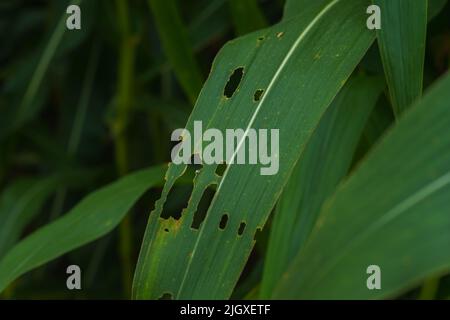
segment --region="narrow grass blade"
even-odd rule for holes
[[[18,108],[12,125],[14,129],[20,127],[34,112],[30,110],[36,95],[40,87],[51,62],[63,38],[65,31],[67,30],[66,25],[66,20],[67,16],[64,11],[50,39],[39,60],[34,73],[25,92],[22,100]],[[82,1],[81,0],[76,0],[72,3],[79,6]]]
[[[229,0],[228,2],[233,23],[235,30],[236,35],[243,35],[259,29],[261,29],[267,26],[267,22],[262,11],[259,6],[257,0]]]
[[[189,40],[186,28],[182,20],[175,0],[148,0],[164,50],[172,66],[180,84],[191,103],[194,104],[200,91],[203,81],[202,73],[198,64],[195,59]]]

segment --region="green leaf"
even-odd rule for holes
[[[267,22],[256,0],[229,0],[228,2],[233,23],[235,30],[236,35],[243,35],[256,30],[261,29],[267,26]]]
[[[209,0],[207,5],[202,6],[195,17],[190,22],[187,28],[190,41],[194,50],[194,53],[199,51],[228,31],[230,24],[229,18],[225,7],[227,0]]]
[[[358,168],[325,205],[306,245],[285,274],[275,293],[275,298],[340,299],[367,299],[392,297],[419,284],[426,277],[450,270],[450,255],[446,249],[450,246],[450,223],[449,210],[450,188],[450,136],[447,131],[450,126],[450,76],[448,75],[434,86],[424,98],[401,118],[396,125],[374,148]],[[381,290],[367,290],[366,281],[369,276],[366,272],[368,265],[378,265],[381,269]]]
[[[307,0],[287,0],[285,6],[284,10],[283,19],[288,19],[293,17],[307,10],[310,10],[314,8],[319,9],[317,8],[322,8],[330,2],[330,0],[317,0],[313,1]]]
[[[77,41],[68,36],[64,37],[67,30],[66,23],[67,15],[65,9],[61,14],[55,26],[51,29],[51,33],[46,44],[42,49],[38,51],[38,55],[33,55],[20,66],[19,71],[20,76],[12,81],[19,82],[12,85],[21,87],[24,83],[27,83],[22,96],[18,102],[18,105],[14,105],[0,120],[0,140],[12,132],[18,129],[37,114],[42,106],[43,98],[46,88],[42,85],[52,62],[60,47],[66,47],[66,49],[74,46],[74,43],[79,43],[80,39],[76,35]],[[83,0],[75,0],[69,2],[75,5],[80,5]]]
[[[185,93],[192,104],[194,104],[200,91],[203,81],[201,71],[196,61],[191,47],[189,43],[188,33],[179,13],[175,0],[148,0],[149,5],[153,14],[154,19],[164,50]]]
[[[427,22],[427,0],[418,0],[414,1],[406,0],[374,0],[374,4],[378,5],[381,10],[381,29],[377,30],[378,40],[381,55],[391,99],[392,106],[397,117],[411,105],[416,100],[421,96],[423,87],[423,77],[425,54]]]
[[[15,244],[20,237],[24,229],[41,210],[46,200],[59,188],[67,187],[70,188],[85,186],[98,176],[99,170],[76,169],[71,171],[57,174],[44,178],[37,179],[35,178],[25,178],[19,179],[6,188],[2,193],[0,199],[0,260],[8,250]]]
[[[428,19],[429,21],[438,15],[443,9],[447,3],[447,0],[428,0]]]
[[[167,181],[148,223],[135,275],[133,297],[138,299],[157,298],[168,294],[175,298],[198,298],[217,299],[229,297],[239,277],[254,244],[255,233],[264,226],[269,214],[289,177],[307,141],[323,114],[373,41],[375,35],[366,28],[365,0],[348,1],[334,0],[323,8],[306,10],[293,19],[288,19],[270,28],[253,33],[228,43],[216,57],[210,76],[204,87],[186,128],[193,133],[193,122],[199,120],[203,121],[203,130],[213,127],[223,132],[227,129],[279,129],[281,145],[277,158],[280,162],[278,175],[261,175],[261,166],[248,164],[236,165],[229,164],[221,177],[215,174],[218,165],[204,165],[194,180],[194,188],[186,208],[179,219],[164,216],[163,206],[174,183],[186,171],[186,165],[170,165],[166,175]],[[217,190],[203,221],[197,229],[192,223],[201,220],[201,213],[196,210],[204,192],[210,186],[217,186]],[[233,93],[225,89],[232,75],[243,73],[241,81]],[[224,215],[228,215],[228,221],[223,230],[218,227]],[[202,143],[199,138],[192,143],[197,147]],[[243,227],[242,235],[237,233]]]
[[[347,173],[350,167],[355,150],[369,116],[375,105],[383,87],[381,79],[362,76],[356,76],[350,80],[340,93],[327,111],[310,139],[279,200],[271,230],[271,234],[265,262],[263,278],[261,286],[261,298],[266,299],[270,297],[274,288],[296,254],[304,245],[316,220],[323,203],[334,191],[337,185]]]
[[[41,209],[45,201],[56,188],[59,180],[55,177],[43,179],[22,179],[15,182],[4,191],[1,196],[0,201],[0,260],[4,255],[19,238],[23,229],[30,221]]]
[[[110,232],[122,219],[134,204],[150,187],[154,186],[162,180],[166,166],[162,166],[140,171],[129,175],[89,195],[68,213],[54,222],[38,230],[20,242],[9,251],[0,262],[0,292],[4,290],[8,284],[23,274],[74,249],[90,242]]]

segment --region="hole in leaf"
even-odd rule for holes
[[[245,229],[246,225],[246,223],[245,222],[241,222],[241,223],[238,230],[238,234],[240,237],[243,233]]]
[[[234,70],[227,83],[224,90],[224,94],[227,98],[231,98],[234,94],[237,89],[238,88],[243,76],[244,72],[244,69],[245,68],[241,67]]]
[[[223,230],[224,230],[228,222],[228,215],[226,214],[224,214],[221,219],[219,226],[220,229]]]
[[[254,100],[255,102],[259,101],[262,97],[264,93],[264,90],[262,89],[258,89],[254,94]]]
[[[257,39],[260,43],[261,42],[265,40],[265,38],[266,37],[262,36]]]
[[[181,217],[182,210],[187,207],[187,205],[193,189],[193,185],[191,182],[190,184],[178,186],[173,186],[168,195],[163,207],[163,210],[160,217],[164,219],[168,219],[171,217],[176,220],[179,220]],[[192,170],[187,170],[179,179],[180,180],[192,181],[193,177]]]
[[[165,293],[157,300],[171,300],[173,299],[173,295],[170,293]]]
[[[282,38],[284,34],[284,32],[278,32],[277,34],[277,38]]]
[[[202,169],[202,164],[201,166],[202,160],[199,154],[192,154],[190,160],[190,164],[189,166],[196,172]]]
[[[163,230],[168,233],[170,231],[168,230],[170,229],[166,228]]]
[[[204,192],[200,201],[197,208],[196,212],[195,212],[191,226],[191,228],[198,230],[200,227],[205,218],[210,205],[215,194],[215,191],[208,188],[204,191]]]
[[[215,170],[216,175],[220,176],[224,176],[223,175],[227,167],[226,163],[222,163],[217,166],[216,171]]]

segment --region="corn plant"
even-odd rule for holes
[[[42,6],[8,0],[0,5],[1,61],[0,132],[0,291],[5,298],[262,299],[384,299],[393,298],[428,299],[449,297],[450,245],[450,97],[448,18],[450,7],[446,0],[295,0],[260,2],[256,0],[77,1],[44,1]],[[241,129],[244,134],[237,142],[240,149],[251,129],[276,129],[279,134],[276,174],[263,174],[262,163],[181,163],[173,160],[173,130],[183,128],[180,141],[196,130],[196,123],[203,123],[203,130]],[[78,265],[82,271],[82,290],[69,290],[66,282],[68,266]],[[69,31],[66,25],[68,5],[80,7],[82,28]],[[187,158],[195,158],[209,144],[195,134]],[[378,273],[377,285],[371,287],[372,269]],[[370,28],[369,19],[379,19],[378,27]]]

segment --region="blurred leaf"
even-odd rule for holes
[[[450,195],[450,136],[447,131],[450,126],[450,76],[448,75],[434,86],[424,98],[401,118],[396,125],[371,152],[325,205],[305,247],[297,256],[276,291],[275,298],[322,299],[362,299],[389,298],[419,284],[426,277],[439,274],[450,269],[450,254],[444,248],[450,247],[450,220],[448,202]],[[368,265],[378,265],[381,269],[381,290],[367,290],[366,281],[369,276],[366,272]]]
[[[73,170],[73,172],[61,174],[57,174],[44,178],[23,178],[16,181],[6,188],[2,193],[0,199],[0,260],[4,255],[17,241],[21,235],[24,229],[41,210],[46,200],[59,188],[68,187],[85,186],[98,174],[98,170]]]
[[[381,29],[377,31],[379,46],[384,68],[391,99],[394,111],[397,117],[411,105],[416,100],[421,96],[423,87],[423,77],[425,54],[427,22],[427,0],[374,0],[374,4],[378,5],[381,10]]]
[[[268,29],[253,33],[228,43],[217,56],[208,79],[186,127],[189,132],[193,132],[193,121],[203,120],[204,129],[215,128],[225,133],[225,128],[269,128],[278,128],[283,147],[275,154],[280,161],[279,173],[275,175],[260,175],[261,165],[228,165],[222,177],[215,174],[218,165],[204,165],[194,179],[194,188],[186,208],[178,219],[163,216],[163,206],[174,183],[185,171],[187,166],[171,164],[166,175],[167,179],[161,197],[150,216],[135,275],[133,297],[138,299],[159,298],[166,293],[177,299],[187,298],[192,299],[200,298],[217,299],[229,297],[239,277],[254,244],[255,233],[264,226],[268,216],[291,173],[307,141],[323,114],[373,41],[375,35],[365,27],[367,0],[346,1],[333,0],[325,8],[306,10],[294,19],[286,20]],[[201,220],[197,209],[205,189],[217,184],[217,191],[199,228],[191,227],[193,222]],[[224,89],[233,74],[238,74],[242,71],[242,78],[234,92]],[[217,228],[224,214],[228,215],[227,226],[222,230]],[[194,146],[201,145],[201,140],[193,141]],[[241,147],[245,136],[238,141]]]
[[[316,220],[323,203],[334,191],[337,185],[347,173],[350,167],[354,153],[365,124],[382,90],[383,84],[380,79],[363,76],[357,76],[349,80],[327,111],[310,139],[289,180],[278,203],[272,227],[269,245],[265,261],[265,266],[261,289],[261,298],[265,299],[270,298],[273,290],[291,261],[304,245]]]
[[[23,229],[41,209],[45,201],[56,188],[58,184],[58,180],[55,176],[43,179],[21,179],[16,181],[2,192],[0,200],[0,260],[10,248],[19,238]]]
[[[430,20],[437,16],[443,9],[447,3],[448,0],[428,0],[428,20]]]
[[[148,0],[165,53],[171,64],[182,88],[192,104],[194,104],[202,86],[203,80],[200,68],[195,59],[189,40],[186,28],[182,20],[176,4],[175,0]]]
[[[21,275],[72,250],[90,242],[110,232],[121,220],[139,198],[151,187],[156,185],[162,180],[166,166],[160,166],[140,171],[129,175],[87,196],[75,207],[65,215],[54,222],[38,230],[20,242],[9,251],[0,262],[0,292],[4,290],[8,284]]]
[[[207,45],[216,40],[220,35],[225,33],[229,29],[230,25],[226,11],[224,8],[226,0],[213,0],[201,11],[199,11],[198,16],[195,17],[187,27],[189,41],[193,44],[191,46],[195,54],[204,49]],[[151,65],[153,66],[143,74],[139,76],[139,81],[144,82],[149,81],[161,73],[161,70],[170,70],[171,66],[166,59],[166,57],[161,57]]]
[[[2,120],[0,131],[0,140],[13,131],[18,129],[37,114],[42,105],[42,98],[37,97],[42,95],[41,91],[44,86],[42,85],[50,65],[58,49],[61,44],[67,29],[66,24],[67,15],[64,9],[55,27],[51,29],[51,34],[44,48],[38,51],[40,55],[30,58],[24,66],[27,68],[20,68],[27,81],[22,82],[27,84],[20,101],[17,106],[10,106],[10,111]],[[80,5],[83,0],[73,0],[72,4]],[[33,70],[28,78],[28,70]]]
[[[267,22],[262,11],[259,6],[257,0],[228,0],[232,20],[234,25],[236,35],[243,35],[262,28],[266,27],[268,23]]]
[[[224,7],[227,0],[210,0],[192,21],[188,26],[188,30],[189,38],[195,51],[198,51],[203,48],[212,40],[219,37],[222,34],[226,32],[230,25],[226,11]]]

